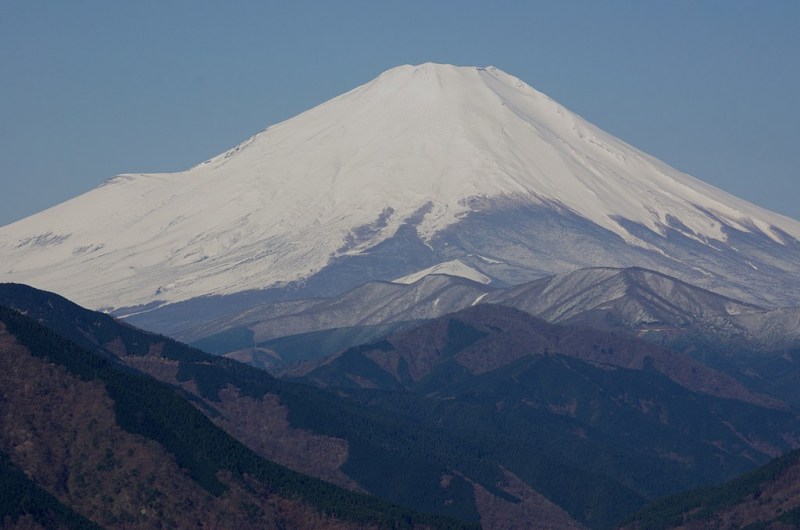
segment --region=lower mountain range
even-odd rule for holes
[[[230,357],[278,372],[294,364],[333,354],[348,347],[376,340],[389,333],[412,328],[425,320],[484,303],[513,307],[552,323],[575,324],[635,335],[667,348],[684,353],[738,377],[749,377],[752,385],[782,385],[790,393],[794,359],[800,349],[800,307],[766,309],[720,295],[657,272],[639,268],[591,268],[548,277],[515,287],[498,289],[461,277],[438,274],[425,275],[412,283],[370,282],[336,297],[276,301],[251,305],[247,310],[222,315],[203,311],[188,321],[171,317],[164,309],[127,317],[126,322],[172,336],[209,352]]]
[[[508,290],[485,292],[466,280],[433,275],[408,286],[380,283],[375,285],[407,294],[437,283],[440,291],[418,307],[468,300],[464,309],[436,316],[389,309],[401,298],[372,293],[397,320],[357,320],[347,329],[333,327],[317,330],[318,343],[351,343],[357,336],[374,338],[283,371],[282,379],[223,356],[215,356],[78,306],[53,294],[14,284],[0,285],[6,372],[2,450],[8,462],[56,505],[46,516],[55,517],[61,510],[107,527],[153,527],[153,520],[168,521],[188,505],[186,521],[215,518],[230,526],[331,527],[416,524],[438,527],[478,524],[485,528],[614,528],[659,497],[722,483],[800,445],[797,390],[790,383],[797,349],[788,341],[777,355],[775,336],[764,331],[773,314],[641,269],[592,269]],[[355,290],[350,298],[292,302],[296,307],[334,307],[357,319]],[[551,323],[521,309],[536,299],[543,314]],[[713,337],[724,337],[740,349],[715,347]],[[685,348],[689,336],[704,338],[693,351]],[[108,419],[92,428],[91,416]],[[562,295],[569,284],[574,296]]]
[[[303,475],[266,459],[218,428],[192,404],[192,396],[129,368],[105,348],[73,342],[43,326],[38,321],[8,307],[0,307],[0,378],[2,382],[0,456],[3,528],[194,528],[210,526],[217,528],[375,528],[382,527],[467,528],[469,523],[419,513]],[[181,356],[188,361],[203,362],[203,355],[185,348],[167,348],[166,353]],[[145,339],[137,330],[128,330],[119,341]],[[54,327],[68,330],[77,322],[64,320]],[[65,309],[57,299],[55,311]]]
[[[180,305],[176,304],[159,309],[121,316],[134,325],[192,342],[232,328],[250,327],[256,342],[297,333],[350,326],[361,326],[430,318],[483,302],[512,306],[554,322],[578,322],[606,326],[619,322],[629,329],[651,327],[683,328],[703,326],[714,327],[714,320],[727,319],[726,323],[717,323],[716,327],[728,326],[737,341],[752,339],[760,342],[779,341],[799,337],[800,308],[764,308],[729,298],[655,271],[634,267],[621,269],[602,267],[583,269],[546,277],[509,288],[496,288],[464,277],[433,273],[421,277],[414,283],[370,281],[344,293],[329,297],[293,298],[263,302],[255,298],[249,303],[226,304],[224,298],[211,297]]]

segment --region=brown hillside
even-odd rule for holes
[[[99,381],[86,382],[70,375],[65,369],[33,356],[10,335],[0,322],[0,449],[8,455],[14,464],[62,502],[89,519],[107,528],[204,528],[227,529],[260,528],[355,528],[355,526],[326,518],[300,502],[283,499],[268,493],[262,485],[251,480],[244,484],[228,474],[218,477],[229,489],[221,496],[215,497],[199,486],[175,462],[174,457],[155,442],[123,430],[116,423],[113,402]]]

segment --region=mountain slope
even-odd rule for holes
[[[514,285],[547,274],[588,266],[641,266],[664,271],[749,301],[757,300],[776,305],[798,298],[800,223],[745,202],[673,169],[595,127],[521,81],[497,69],[427,64],[393,68],[370,82],[258,134],[233,149],[181,173],[121,175],[90,192],[0,230],[3,281],[20,281],[58,291],[92,307],[117,308],[290,286],[318,294],[340,292],[371,279],[391,279],[456,259],[485,277]]]
[[[732,530],[742,528],[779,530],[797,528],[800,524],[800,488],[797,481],[800,476],[800,451],[793,451],[753,471],[719,486],[668,497],[648,506],[631,519],[625,528],[645,530],[670,528]]]
[[[16,528],[41,529],[99,530],[101,527],[89,521],[61,503],[56,498],[40,487],[23,472],[10,463],[6,455],[0,452],[0,520],[3,520],[4,528],[11,530]]]
[[[471,527],[466,523],[420,514],[299,474],[260,457],[215,426],[172,387],[131,371],[111,355],[99,355],[66,340],[18,312],[0,306],[0,377],[5,396],[0,403],[0,450],[37,485],[86,518],[110,528],[154,528],[162,526],[191,529],[214,521],[217,528],[307,527],[312,528],[357,528],[386,526]]]

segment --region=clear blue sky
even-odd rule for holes
[[[475,66],[494,65],[522,79],[601,127],[679,169],[761,205],[800,220],[800,103],[800,2],[792,0],[664,1],[434,1],[227,1],[1,0],[0,5],[0,226],[87,191],[117,173],[182,170],[221,152],[271,124],[281,121],[369,80],[392,66],[430,61]]]

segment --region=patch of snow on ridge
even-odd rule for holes
[[[463,263],[459,259],[437,264],[428,268],[394,280],[391,283],[405,284],[407,285],[412,284],[427,276],[435,274],[440,274],[461,277],[486,285],[490,283],[492,279],[477,270]]]
[[[478,304],[483,299],[488,296],[488,293],[485,293],[478,296],[471,305],[472,306],[474,306]]]

